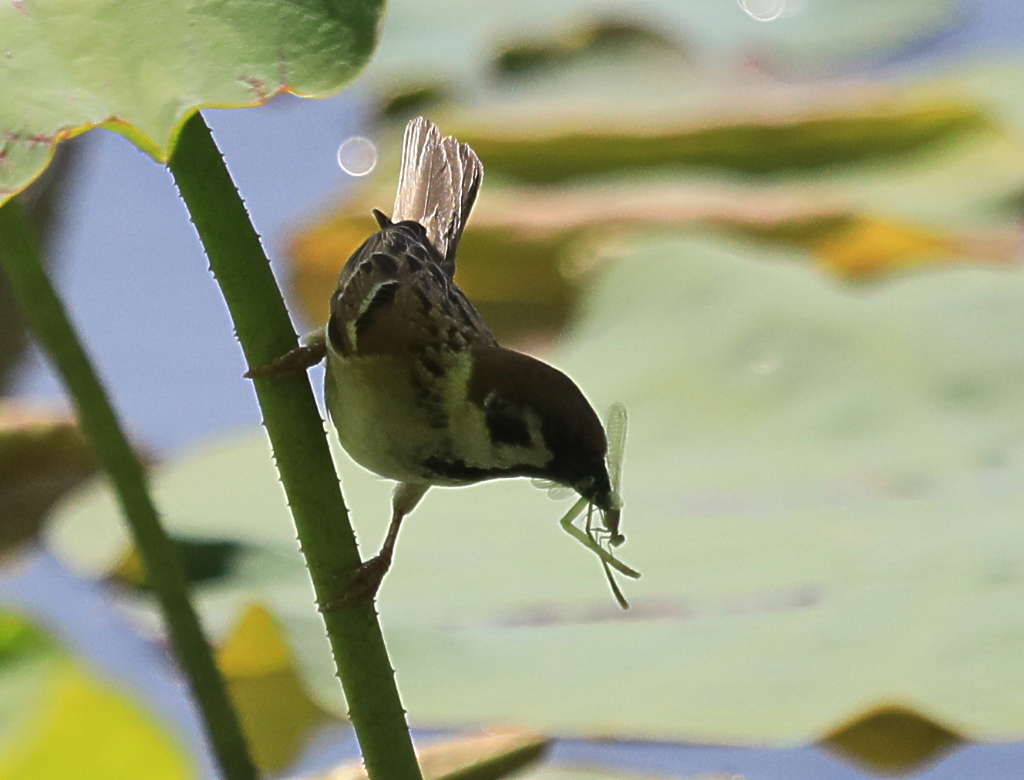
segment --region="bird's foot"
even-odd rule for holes
[[[390,567],[391,558],[380,554],[362,563],[352,576],[345,590],[340,596],[320,604],[318,609],[322,613],[327,613],[339,607],[366,601],[372,601],[376,595],[384,576]]]
[[[271,361],[270,363],[252,368],[243,375],[247,378],[270,378],[296,375],[304,372],[321,361],[325,357],[326,351],[325,342],[321,339],[316,339],[305,345],[297,347]]]

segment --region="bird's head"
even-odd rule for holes
[[[530,469],[524,469],[521,473],[577,492],[591,513],[596,509],[601,516],[603,528],[594,529],[615,547],[625,540],[619,528],[622,501],[618,487],[621,459],[621,438],[625,427],[611,419],[608,437],[597,414],[573,380],[557,369],[525,354],[499,347],[474,350],[470,397],[483,407],[489,435],[494,443],[507,441],[509,446],[528,445],[543,454]]]

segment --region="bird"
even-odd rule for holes
[[[418,116],[406,124],[398,186],[392,214],[372,210],[377,228],[345,262],[331,299],[327,323],[302,340],[301,346],[268,364],[248,371],[246,377],[269,377],[304,370],[326,358],[324,402],[342,447],[355,462],[395,484],[389,530],[378,554],[361,565],[342,600],[374,596],[392,562],[400,526],[432,486],[458,487],[498,478],[529,477],[576,491],[580,498],[562,519],[562,527],[599,556],[619,605],[628,606],[608,567],[634,578],[640,575],[613,556],[601,541],[617,547],[624,539],[619,529],[622,501],[618,488],[625,410],[614,410],[609,429],[616,443],[609,458],[608,437],[598,416],[576,383],[561,371],[532,356],[500,345],[475,307],[454,281],[457,249],[483,180],[483,164],[470,146],[442,133],[433,122]],[[585,509],[588,515],[585,530],[572,524]],[[603,524],[592,523],[595,510]]]

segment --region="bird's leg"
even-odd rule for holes
[[[326,347],[323,329],[318,329],[302,336],[300,340],[300,346],[274,359],[270,363],[252,368],[243,375],[247,378],[260,378],[275,377],[298,374],[319,363],[324,357],[326,353]]]
[[[353,576],[344,594],[336,601],[321,605],[321,611],[327,611],[336,606],[361,600],[374,598],[384,576],[390,567],[397,538],[402,521],[415,507],[430,487],[425,484],[398,483],[393,494],[392,517],[384,543],[377,555],[362,563]]]

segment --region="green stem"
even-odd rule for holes
[[[0,264],[5,269],[24,316],[60,374],[76,408],[80,426],[92,444],[103,467],[108,474],[147,571],[147,580],[157,594],[168,628],[175,654],[188,680],[224,776],[230,780],[253,780],[257,777],[236,714],[188,596],[184,570],[176,548],[160,524],[158,514],[150,496],[144,469],[131,447],[106,394],[56,292],[42,266],[36,239],[19,202],[12,199],[0,209]]]
[[[202,115],[197,113],[184,127],[169,166],[194,223],[228,307],[248,365],[263,366],[296,346],[296,335],[268,260]],[[254,380],[257,397],[318,602],[336,604],[361,561],[308,376],[304,375]],[[328,638],[369,776],[375,780],[420,780],[421,776],[377,616],[370,600],[334,607],[324,615]]]

